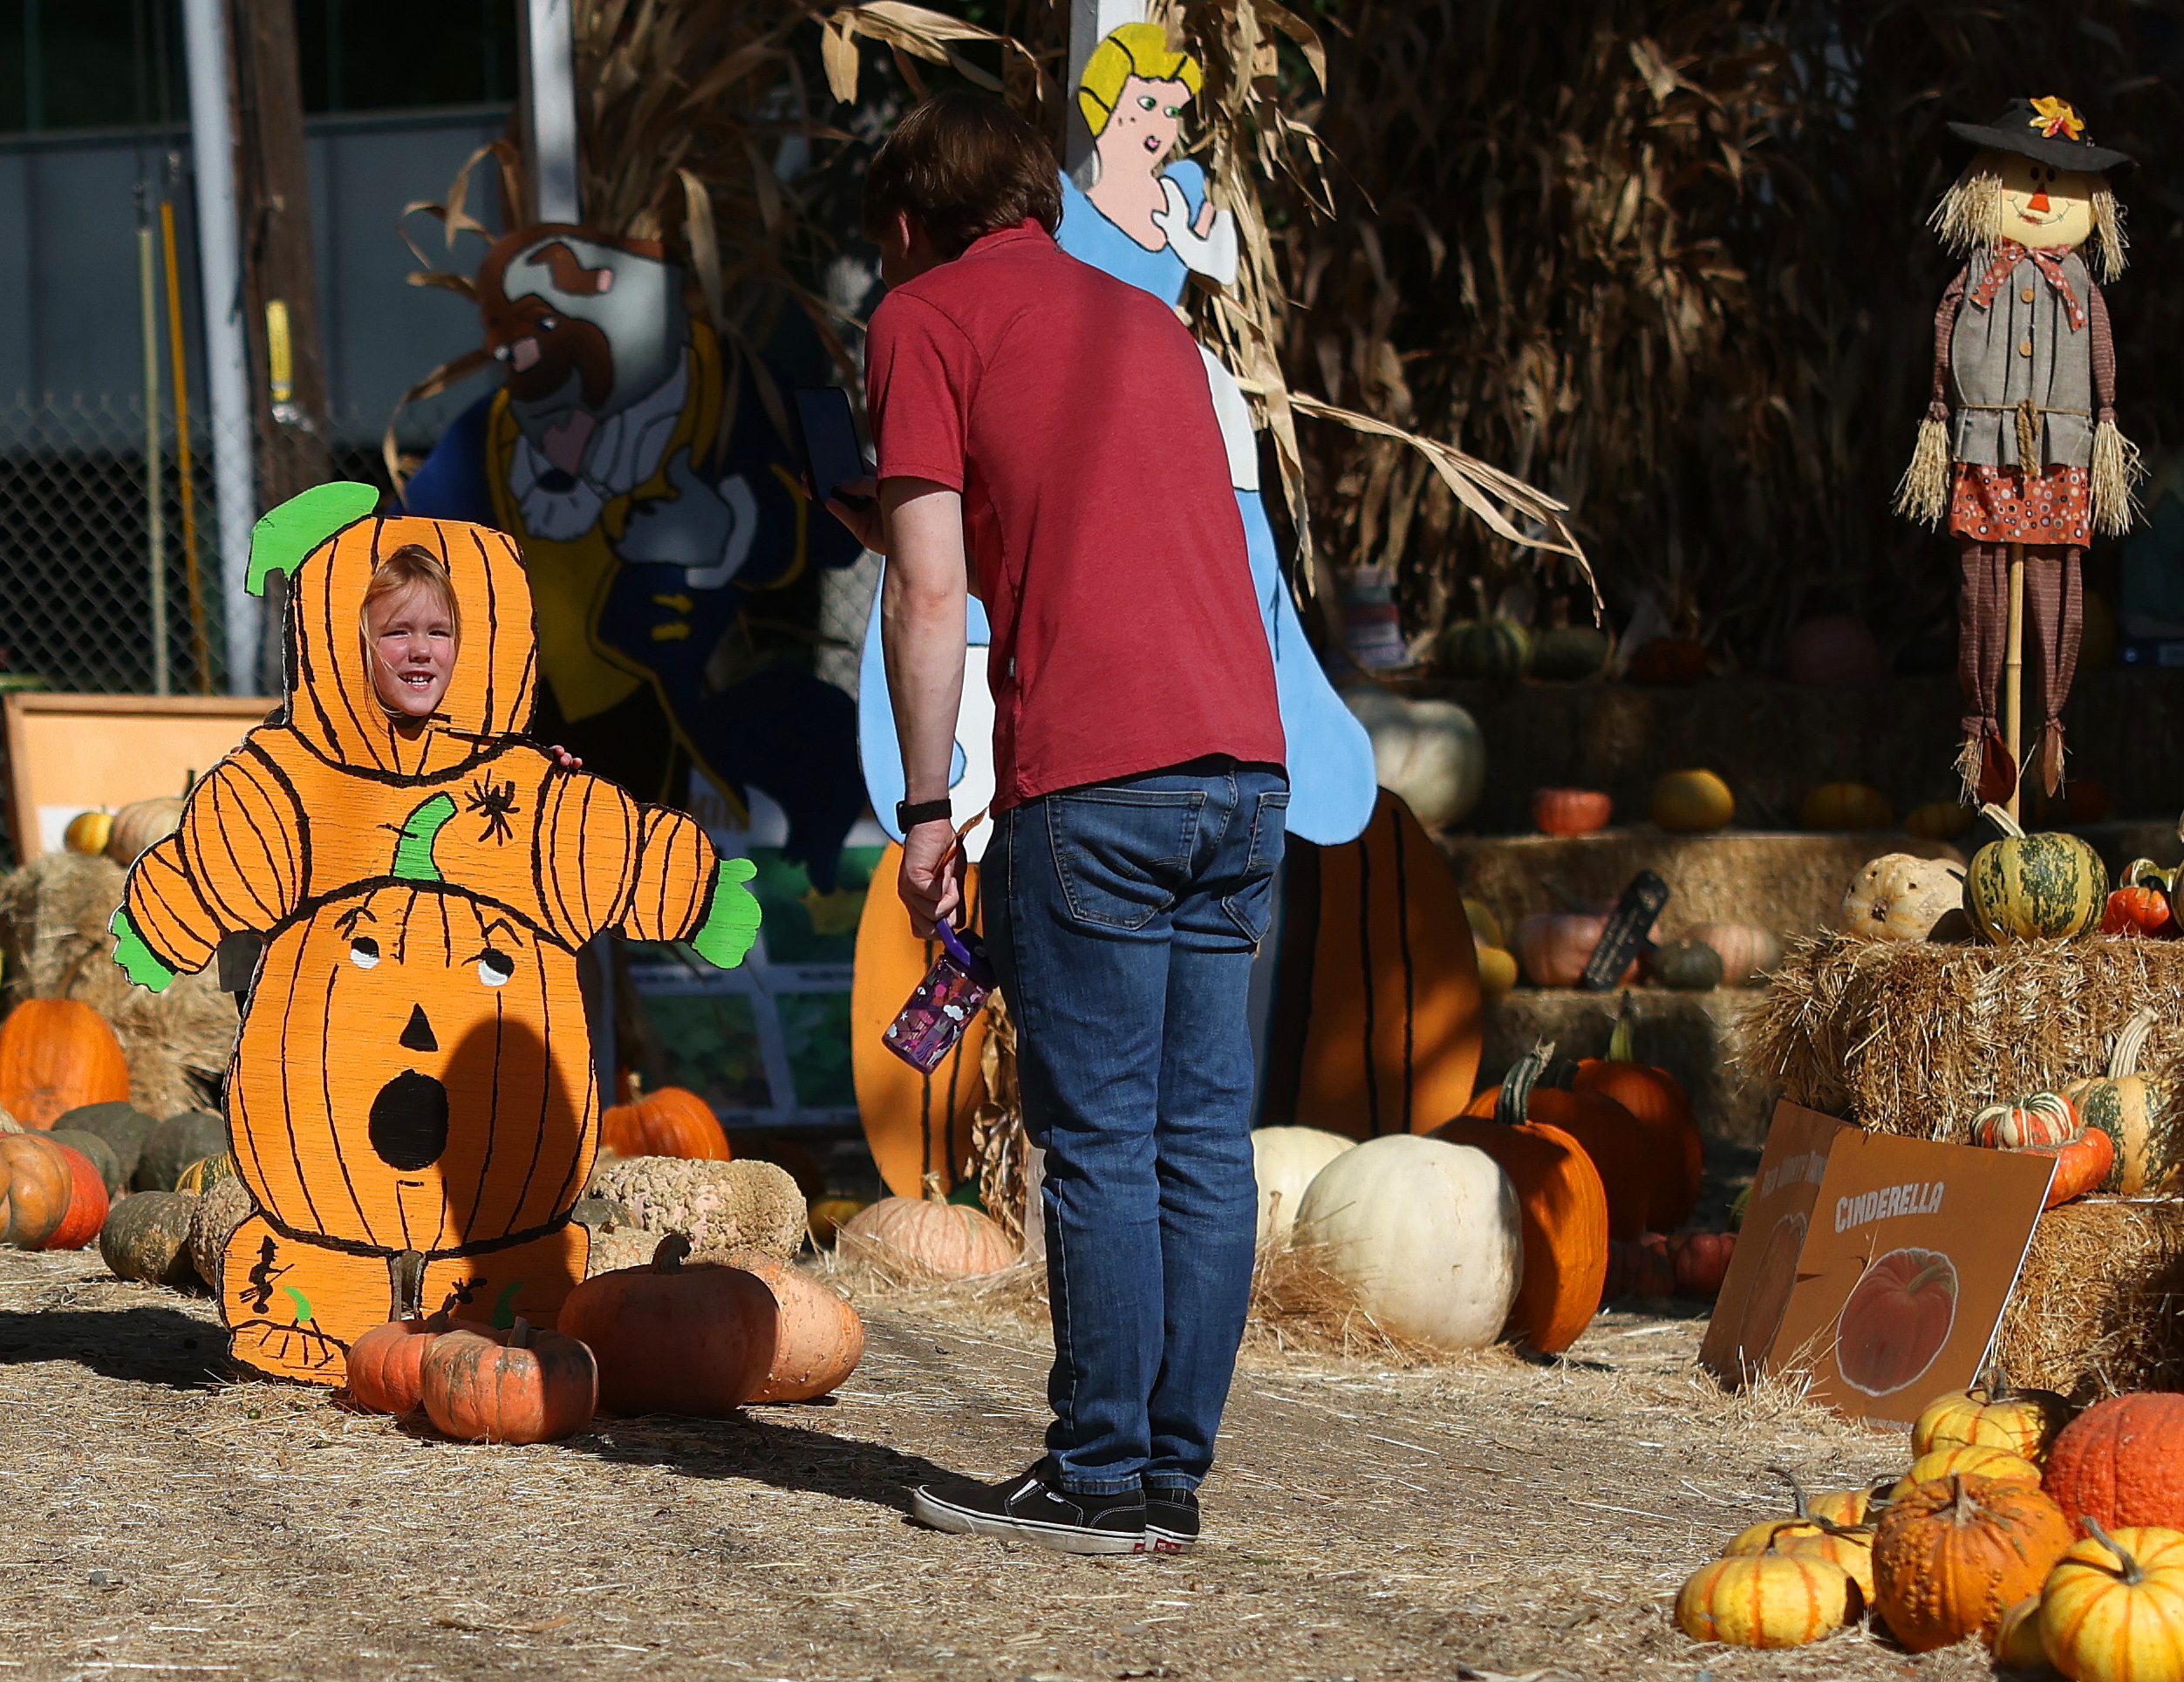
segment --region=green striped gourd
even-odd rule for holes
[[[2140,1074],[2136,1070],[2142,1046],[2157,1018],[2152,1011],[2141,1011],[2118,1033],[2106,1075],[2074,1080],[2063,1089],[2087,1126],[2107,1133],[2114,1147],[2114,1163],[2097,1190],[2129,1196],[2170,1193],[2181,1188],[2180,1155],[2184,1154],[2184,1116],[2181,1116],[2177,1083]]]
[[[1531,669],[1533,655],[1532,639],[1527,628],[1513,622],[1491,618],[1452,623],[1443,634],[1442,646],[1445,664],[1455,676],[1512,681],[1525,677]]]
[[[2109,889],[2106,868],[2092,846],[2076,836],[2059,833],[2025,834],[2000,807],[1990,804],[1982,813],[2003,831],[2003,838],[1978,848],[1967,871],[1964,906],[1977,928],[1991,942],[2073,936],[2099,923]]]

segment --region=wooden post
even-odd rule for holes
[[[270,507],[333,477],[326,387],[319,348],[317,288],[293,0],[234,0],[238,195],[242,238],[244,322],[250,352],[260,507]],[[268,690],[279,692],[285,580],[268,582],[260,664]]]
[[[2003,699],[2003,725],[2005,744],[2012,762],[2015,781],[2003,806],[2012,819],[2020,819],[2024,781],[2023,752],[2023,662],[2025,569],[2025,551],[2023,543],[2009,544],[2008,596]]]

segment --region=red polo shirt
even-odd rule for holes
[[[872,316],[866,351],[867,393],[881,476],[928,479],[962,493],[966,541],[993,631],[988,666],[995,707],[996,810],[1052,792],[1130,776],[1213,754],[1278,764],[1286,757],[1271,656],[1251,580],[1244,530],[1200,353],[1187,329],[1153,296],[1064,254],[1034,221],[981,238],[961,255],[892,290]]]

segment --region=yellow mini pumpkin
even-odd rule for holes
[[[2125,1528],[2110,1534],[2091,1517],[2081,1520],[2092,1536],[2071,1547],[2047,1577],[2038,1619],[2048,1660],[2065,1675],[2079,1682],[2173,1682],[2184,1673],[2184,1533],[2157,1528]]]
[[[1919,1487],[1959,1474],[1993,1481],[2021,1483],[2037,1489],[2041,1484],[2041,1469],[2026,1458],[2002,1448],[1984,1446],[1966,1446],[1938,1449],[1917,1458],[1908,1474],[1895,1484],[1890,1493],[1890,1501],[1900,1501]]]
[[[1734,820],[1736,807],[1733,793],[1716,773],[1703,768],[1668,773],[1655,781],[1649,800],[1649,814],[1659,827],[1671,833],[1701,833],[1723,828]]]
[[[1873,787],[1853,781],[1836,781],[1815,787],[1805,794],[1799,806],[1799,822],[1804,828],[1819,831],[1853,831],[1889,829],[1894,823],[1894,808],[1885,795]]]
[[[1675,1610],[1679,1628],[1694,1639],[1765,1650],[1808,1645],[1840,1628],[1860,1614],[1864,1598],[1855,1581],[1841,1566],[1826,1559],[1769,1549],[1755,1554],[1730,1556],[1704,1564],[1687,1580],[1678,1595]]]
[[[2044,1463],[2055,1438],[2071,1416],[2072,1409],[2064,1398],[2048,1391],[2013,1392],[1996,1376],[1989,1384],[1936,1399],[1923,1410],[1912,1429],[1911,1442],[1914,1459],[1948,1449],[1976,1447],[2001,1449],[2037,1466]]]

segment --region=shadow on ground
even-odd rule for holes
[[[182,1389],[209,1389],[227,1381],[225,1330],[167,1307],[147,1304],[115,1311],[48,1308],[35,1311],[0,1311],[0,1366],[71,1360],[106,1378],[155,1384]]]
[[[780,1418],[788,1409],[768,1409],[716,1420],[660,1415],[599,1420],[588,1433],[568,1445],[613,1464],[665,1467],[688,1477],[713,1480],[751,1480],[782,1490],[865,1502],[907,1513],[912,1491],[921,1484],[952,1481],[955,1474],[925,1459]],[[796,1416],[823,1420],[826,1410],[797,1408]]]

